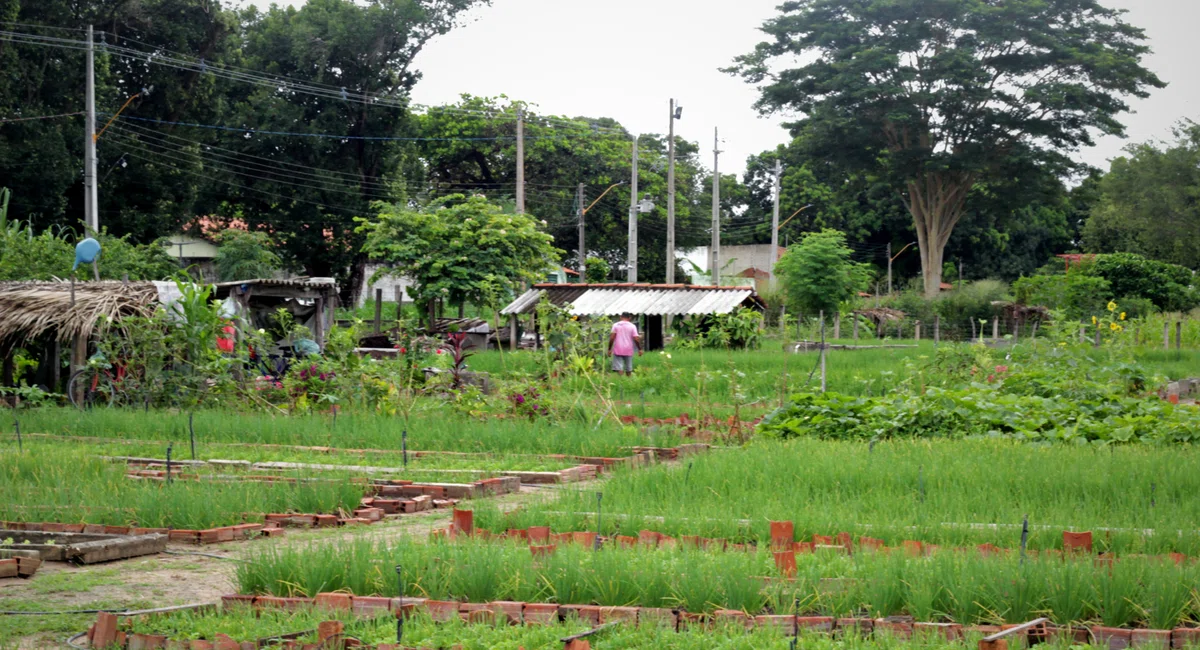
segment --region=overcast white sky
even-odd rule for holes
[[[774,12],[781,0],[602,0],[493,0],[493,5],[471,12],[465,25],[434,41],[419,56],[415,65],[425,77],[414,89],[414,101],[426,104],[450,103],[461,93],[489,96],[503,94],[539,105],[540,113],[614,118],[635,132],[666,132],[669,98],[678,98],[685,109],[676,131],[683,137],[700,143],[710,161],[714,126],[721,128],[723,172],[742,171],[747,156],[776,146],[787,139],[779,118],[760,118],[751,106],[757,96],[753,87],[718,70],[763,39],[757,27]],[[1171,125],[1184,117],[1200,120],[1200,75],[1196,75],[1197,57],[1195,26],[1200,24],[1200,0],[1103,0],[1106,5],[1130,10],[1126,20],[1146,30],[1154,52],[1145,63],[1170,85],[1145,100],[1133,102],[1134,114],[1123,116],[1130,139],[1106,138],[1078,157],[1102,168],[1129,142],[1169,138]],[[302,5],[305,0],[276,0],[280,4]],[[264,8],[271,0],[246,0]]]

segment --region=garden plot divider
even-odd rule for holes
[[[303,610],[307,608],[371,617],[391,614],[403,619],[424,614],[440,624],[460,620],[471,624],[550,625],[574,618],[594,626],[615,624],[656,626],[678,631],[695,626],[705,629],[722,626],[776,629],[785,635],[816,634],[860,638],[885,635],[901,639],[935,638],[949,642],[965,641],[976,636],[984,637],[981,650],[1000,650],[1006,645],[994,643],[1009,635],[1029,644],[1047,643],[1092,644],[1122,650],[1131,646],[1155,650],[1182,649],[1200,644],[1200,628],[1180,627],[1168,630],[1112,628],[1097,625],[1061,627],[1042,619],[1019,624],[993,625],[962,625],[955,623],[913,621],[911,617],[871,618],[767,614],[751,615],[739,610],[716,610],[710,613],[694,613],[679,609],[497,601],[482,603],[430,600],[426,598],[358,596],[338,592],[321,593],[312,598],[260,596],[238,594],[222,596],[222,606],[247,606],[257,609]],[[130,640],[119,630],[115,615],[101,614],[87,634],[94,648],[114,644],[124,648]],[[139,650],[167,647],[165,636],[139,640]],[[282,635],[279,646],[293,650],[308,650],[308,646],[299,646]],[[376,647],[382,650],[398,647],[389,644]],[[341,631],[341,623],[326,627]],[[148,640],[153,645],[140,645]]]

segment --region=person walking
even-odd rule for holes
[[[612,327],[609,344],[609,352],[613,355],[612,370],[630,376],[633,370],[633,357],[635,348],[639,356],[643,353],[640,336],[636,325],[631,322],[632,314],[624,313]]]

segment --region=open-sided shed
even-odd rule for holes
[[[537,306],[544,297],[554,305],[566,308],[575,316],[618,316],[626,312],[642,318],[650,350],[662,347],[664,317],[684,317],[726,314],[739,307],[763,310],[766,305],[752,287],[722,287],[675,284],[607,283],[603,284],[538,284],[506,306],[500,313],[509,317],[511,344],[516,345],[516,320],[523,315],[536,315]]]

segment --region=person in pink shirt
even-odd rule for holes
[[[623,373],[627,376],[631,375],[633,370],[633,357],[635,349],[640,357],[642,353],[641,344],[641,338],[636,326],[631,321],[631,314],[627,313],[621,315],[621,319],[612,326],[609,344],[609,351],[613,356],[612,369],[619,373]]]

